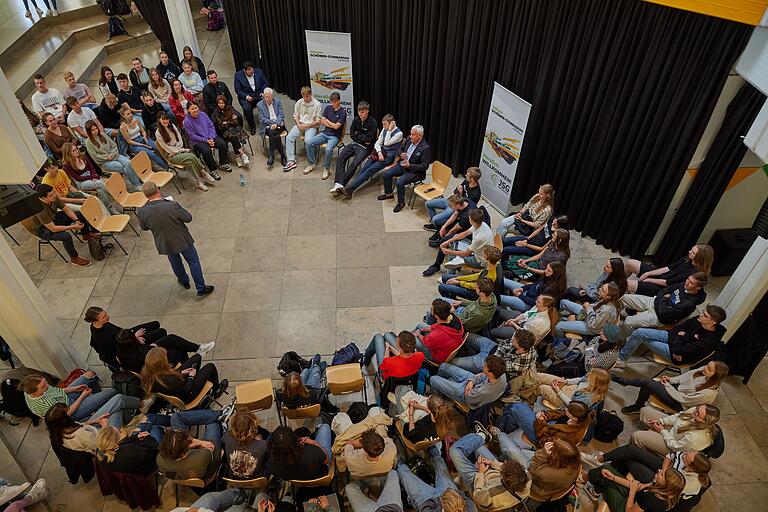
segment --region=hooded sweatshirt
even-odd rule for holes
[[[702,289],[693,294],[685,292],[684,282],[661,289],[656,295],[654,301],[654,309],[661,324],[673,324],[686,318],[695,311],[696,307],[704,302],[706,298],[706,292]],[[669,298],[664,296],[669,294]]]
[[[710,331],[704,328],[697,318],[694,317],[679,324],[668,334],[668,345],[672,356],[681,356],[683,360],[679,363],[686,364],[693,363],[699,361],[709,354],[714,351],[727,329],[718,323],[714,331]],[[678,332],[683,332],[683,335],[679,335]]]
[[[422,339],[422,343],[430,350],[434,363],[443,363],[450,354],[461,344],[464,333],[464,328],[460,320],[456,315],[452,315],[449,323],[445,324],[437,323],[432,325],[430,333]]]

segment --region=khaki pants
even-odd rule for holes
[[[631,437],[631,443],[641,448],[658,454],[664,456],[668,454],[669,450],[664,439],[661,434],[654,431],[635,431]]]
[[[562,407],[565,405],[559,396],[557,391],[551,385],[554,381],[563,378],[548,374],[537,374],[537,380],[539,393],[543,398],[551,403],[558,408]],[[560,389],[567,396],[572,396],[576,389],[577,385],[566,385]]]
[[[657,420],[668,414],[664,412],[651,406],[644,406],[640,411],[640,420],[644,423],[653,420]]]
[[[642,327],[655,327],[659,326],[659,321],[654,308],[654,297],[647,297],[642,295],[632,294],[622,296],[621,303],[625,309],[632,309],[638,312],[634,315],[630,316],[625,319],[622,329],[622,334],[625,339],[628,336],[635,330]]]

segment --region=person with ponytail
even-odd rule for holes
[[[499,319],[504,322],[498,327],[490,330],[491,339],[508,339],[513,337],[515,332],[520,329],[525,329],[533,334],[537,343],[541,341],[555,326],[560,318],[556,306],[556,300],[551,295],[541,294],[535,299],[535,305],[526,312],[518,314],[513,311],[503,309],[499,310]]]
[[[682,283],[691,275],[698,272],[710,273],[714,258],[714,252],[712,247],[706,244],[699,244],[694,246],[688,251],[687,255],[668,265],[660,268],[648,263],[644,263],[638,260],[630,259],[625,262],[626,277],[634,274],[636,278],[628,280],[629,293],[644,295],[654,297],[659,290],[671,285]]]
[[[609,283],[613,283],[617,285],[622,296],[627,292],[628,284],[623,259],[616,257],[607,259],[602,272],[595,281],[579,287],[569,287],[563,297],[568,300],[575,302],[588,302],[592,303],[599,300],[599,288],[604,284]]]
[[[644,483],[637,479],[629,480],[622,475],[611,463],[588,471],[588,481],[587,494],[602,494],[603,500],[608,506],[611,512],[663,512],[671,509],[677,504],[686,485],[686,479],[680,471],[671,467],[657,470],[651,482]]]
[[[511,295],[503,294],[500,298],[500,304],[516,311],[525,311],[535,305],[536,298],[541,294],[552,296],[557,302],[562,297],[567,287],[566,264],[560,261],[554,261],[546,266],[544,275],[539,281],[529,284],[523,284],[510,279],[504,278],[504,289],[512,294]]]
[[[513,256],[532,256],[543,250],[546,245],[551,239],[555,231],[559,229],[570,229],[570,221],[566,215],[551,215],[547,222],[527,236],[508,236],[503,238],[503,243],[502,260],[505,261]]]
[[[571,253],[569,245],[570,241],[570,234],[568,230],[560,228],[553,232],[553,236],[543,249],[535,255],[528,257],[512,258],[506,263],[506,268],[522,279],[535,280],[542,278],[545,274],[545,270],[548,265],[556,260],[566,264],[570,257]]]
[[[408,440],[414,444],[425,440],[444,439],[448,437],[457,439],[466,433],[464,419],[455,409],[452,402],[437,394],[432,394],[427,398],[426,407],[415,400],[409,400],[408,405],[408,422],[404,427],[403,433]],[[418,420],[414,420],[417,409],[428,413]]]
[[[635,414],[641,411],[645,403],[651,396],[655,397],[667,407],[675,411],[679,411],[699,405],[713,403],[716,399],[721,382],[729,373],[728,365],[719,361],[712,361],[698,369],[694,369],[675,377],[662,376],[657,379],[640,378],[636,379],[628,379],[617,375],[614,380],[622,385],[639,387],[640,391],[634,403],[621,409],[622,414]]]
[[[519,212],[502,220],[496,231],[503,237],[511,231],[516,232],[521,235],[528,235],[546,223],[547,219],[551,217],[554,209],[554,189],[552,185],[548,184],[544,184],[539,187],[538,191],[523,207]]]
[[[619,320],[621,308],[620,301],[622,296],[619,286],[613,283],[605,283],[599,289],[598,300],[593,304],[587,301],[580,304],[567,300],[561,300],[560,307],[568,315],[572,314],[577,316],[575,320],[561,320],[556,325],[556,337],[562,337],[568,332],[583,335],[598,335],[605,324],[612,323],[616,324]]]
[[[109,427],[109,414],[105,413],[96,418],[80,423],[74,420],[67,412],[67,406],[62,403],[54,405],[49,409],[44,418],[52,446],[62,446],[71,450],[88,452],[95,455],[97,451],[96,440],[99,429]]]
[[[144,417],[138,417],[122,430],[108,425],[100,430],[96,437],[96,443],[97,451],[96,456],[99,467],[106,471],[137,474],[148,476],[156,472],[157,468],[156,460],[159,452],[159,446],[158,442],[149,431],[138,429],[134,432],[134,428]]]
[[[688,450],[701,451],[711,446],[715,441],[719,428],[717,424],[720,418],[720,411],[715,405],[700,405],[672,415],[663,415],[657,419],[651,418],[640,418],[650,430],[638,430],[632,434],[630,443],[660,455],[665,455],[673,451]]]

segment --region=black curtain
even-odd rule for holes
[[[249,61],[261,68],[261,60],[259,52],[259,40],[256,19],[257,21],[256,4],[255,0],[223,0],[223,6],[226,17],[230,41],[236,70],[240,70],[244,62]],[[269,45],[280,43],[276,42]]]
[[[577,229],[606,246],[637,257],[643,255],[658,228],[697,145],[730,70],[747,41],[753,27],[636,0],[386,0],[250,0],[255,4],[263,68],[276,89],[297,99],[300,87],[309,83],[304,29],[351,32],[355,98],[369,100],[375,118],[391,112],[403,128],[422,123],[439,160],[459,171],[478,162],[493,85],[497,81],[533,105],[511,197],[513,204],[529,198],[540,184],[548,182],[556,187],[557,212],[569,214]],[[251,30],[251,20],[229,20],[229,31],[241,33]]]
[[[748,149],[743,139],[766,100],[766,96],[749,83],[745,83],[730,103],[720,128],[711,145],[668,229],[654,257],[654,262],[660,265],[664,265],[684,255],[697,241],[744,157]]]
[[[160,42],[160,46],[163,51],[167,52],[171,60],[178,64],[179,60],[164,1],[152,0],[135,0],[136,5],[141,15]]]

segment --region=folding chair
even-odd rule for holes
[[[159,397],[165,400],[174,407],[179,410],[182,411],[192,410],[198,408],[206,397],[212,395],[213,384],[208,381],[204,385],[198,395],[190,402],[186,404],[184,403],[177,397],[156,392],[155,394]]]
[[[117,238],[116,234],[122,232],[129,223],[130,216],[126,214],[121,214],[111,215],[107,213],[100,200],[94,196],[90,196],[83,204],[81,208],[81,213],[92,227],[100,232],[103,237],[111,237],[117,245],[127,255],[126,251]]]
[[[175,164],[170,160],[169,155],[165,152],[158,143],[158,151],[161,157],[166,163],[175,176],[176,180],[181,184],[181,188],[185,190],[185,186],[179,175],[179,171],[187,169],[184,165],[179,164]]]
[[[453,171],[447,166],[439,161],[435,161],[432,165],[432,181],[429,183],[423,183],[414,187],[409,207],[414,208],[416,195],[426,201],[443,196],[448,185]]]
[[[326,373],[327,388],[332,395],[337,396],[357,392],[362,390],[366,405],[368,403],[365,379],[362,369],[359,363],[349,363],[341,365],[327,366]]]
[[[122,175],[118,173],[113,173],[105,183],[107,190],[119,205],[123,208],[124,212],[134,212],[134,216],[137,209],[144,206],[148,202],[148,198],[141,192],[135,192],[129,193]],[[132,229],[138,237],[140,233],[128,222],[128,226]]]
[[[279,409],[278,419],[279,419],[281,425],[287,425],[288,420],[305,419],[312,419],[320,417],[321,408],[320,404],[314,404],[314,405],[302,407],[295,409],[291,409],[281,405]]]
[[[398,438],[404,448],[412,453],[418,453],[430,447],[441,443],[442,439],[439,438],[431,440],[423,440],[416,443],[415,444],[408,440],[404,433],[404,425],[401,420],[397,420],[395,423],[399,436]]]
[[[236,399],[235,406],[237,410],[256,412],[270,409],[273,402],[273,391],[271,379],[266,378],[237,385],[235,389],[235,393]]]
[[[668,370],[673,371],[679,374],[702,365],[706,362],[716,353],[713,351],[701,359],[695,362],[686,364],[677,364],[664,358],[656,353],[653,354],[653,362],[654,362],[663,366],[664,367],[653,376],[654,379]]]
[[[43,245],[47,245],[51,247],[59,256],[64,262],[68,261],[50,240],[45,240],[41,238],[37,235],[35,231],[32,227],[32,217],[30,217],[21,221],[22,226],[38,241],[38,261],[41,261],[41,250]]]
[[[151,162],[148,155],[144,152],[140,152],[131,159],[131,164],[138,177],[143,183],[152,182],[156,184],[159,188],[165,185],[174,179],[175,175],[171,172],[163,171],[153,172]],[[174,185],[179,193],[182,193],[175,181],[174,180]]]

